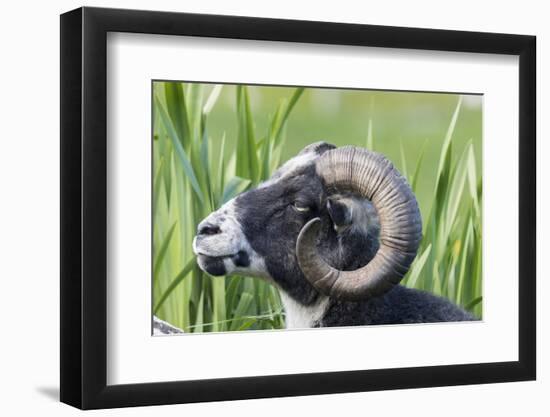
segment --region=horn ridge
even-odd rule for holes
[[[297,240],[296,251],[299,265],[306,278],[322,293],[340,299],[358,300],[383,294],[401,281],[416,256],[422,237],[422,220],[415,196],[406,180],[386,157],[381,154],[353,146],[346,146],[326,151],[316,162],[316,171],[329,193],[351,192],[370,200],[378,213],[380,225],[380,247],[375,256],[368,264],[354,271],[341,271],[329,265],[319,254],[316,246],[317,234],[320,227],[320,219],[316,218],[308,222],[302,229]]]

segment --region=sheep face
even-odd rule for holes
[[[318,252],[330,265],[341,270],[354,270],[368,263],[379,248],[378,236],[380,228],[376,211],[369,201],[352,195],[329,195],[315,168],[315,162],[319,156],[335,146],[321,142],[308,146],[274,173],[272,178],[253,189],[241,194],[207,217],[199,225],[193,244],[200,268],[212,275],[223,275],[236,274],[263,278],[273,283],[294,298],[304,304],[313,303],[317,298],[318,293],[304,276],[299,266],[296,254],[296,243],[299,233],[307,222],[316,217],[321,218],[321,229],[317,243]]]

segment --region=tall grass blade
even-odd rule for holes
[[[417,192],[417,188],[418,180],[423,161],[428,140],[426,140],[423,145],[420,152],[411,180],[411,185],[413,192]]]
[[[158,167],[154,176],[153,185],[153,212],[156,213],[158,205],[159,198],[162,192],[162,181],[163,177],[162,176],[164,163],[164,159],[162,156],[158,164]]]
[[[221,201],[221,205],[227,202],[246,189],[251,182],[250,180],[241,178],[234,175],[228,182],[224,189]]]
[[[250,109],[250,102],[247,86],[237,86],[237,105],[238,127],[237,157],[236,164],[237,169],[236,174],[241,177],[250,179],[255,184],[259,179],[259,167],[256,152],[257,151],[255,139],[253,121]]]
[[[189,83],[187,86],[186,102],[189,115],[189,123],[191,127],[191,132],[193,139],[192,139],[195,145],[200,143],[203,135],[203,126],[202,122],[203,110],[202,98],[203,94],[203,85],[199,83]]]
[[[372,129],[372,118],[369,118],[368,125],[367,137],[366,144],[367,149],[374,151],[374,143]]]
[[[221,197],[225,184],[225,177],[226,173],[225,162],[225,148],[226,138],[225,131],[221,138],[220,148],[218,169],[217,174],[218,180],[217,187],[217,191],[216,189],[217,194],[216,207],[219,207],[221,204]]]
[[[202,141],[200,151],[200,159],[202,166],[202,172],[204,176],[204,184],[201,188],[208,197],[209,206],[206,208],[210,211],[214,209],[215,205],[210,172],[209,147],[209,142],[207,138],[204,138]]]
[[[437,174],[436,190],[439,185],[439,179],[443,176],[444,167],[450,165],[450,161],[448,161],[448,155],[450,151],[451,141],[453,133],[455,129],[462,102],[462,97],[460,96],[457,103],[444,139],[441,153],[442,157],[440,159]]]
[[[416,259],[411,268],[411,270],[407,277],[406,284],[411,287],[415,288],[418,280],[422,272],[432,248],[430,243],[424,250],[421,256]]]
[[[192,270],[195,266],[196,260],[194,257],[187,262],[187,263],[172,281],[166,290],[162,293],[154,307],[154,313],[156,314],[170,295],[174,290]]]
[[[204,325],[205,321],[204,318],[204,304],[205,292],[201,291],[199,298],[198,304],[196,310],[196,314],[195,323],[193,327],[193,331],[196,332],[203,332],[204,330]]]
[[[241,317],[246,316],[253,302],[254,298],[250,293],[244,292],[241,296],[238,305],[234,312],[234,317]],[[230,330],[237,330],[241,324],[239,320],[235,320],[230,326]]]
[[[183,89],[181,83],[173,82],[167,82],[164,84],[165,88],[166,109],[167,108],[170,118],[171,119],[179,140],[184,149],[189,149],[190,134],[188,118]]]
[[[157,279],[159,272],[161,266],[165,256],[173,234],[175,228],[177,224],[177,220],[171,227],[165,237],[158,251],[155,255],[155,259],[153,271],[153,276],[155,280]]]
[[[474,308],[475,307],[482,302],[483,298],[482,296],[479,296],[475,298],[467,304],[466,304],[464,308],[467,310],[472,311]]]
[[[219,97],[223,87],[223,85],[215,85],[210,94],[204,106],[202,111],[203,115],[203,117],[207,117],[216,103]]]
[[[468,150],[468,159],[467,163],[468,175],[468,183],[470,195],[474,205],[476,215],[480,217],[480,209],[476,182],[477,182],[476,164],[474,147],[471,145]]]
[[[444,223],[439,225],[445,230],[445,237],[448,237],[452,228],[456,221],[456,217],[461,201],[467,173],[466,166],[468,153],[468,149],[473,145],[470,142],[458,162],[456,168],[452,174],[452,180],[448,192],[448,197],[446,200],[446,210]]]
[[[401,166],[401,172],[405,179],[406,178],[408,182],[409,181],[411,180],[408,174],[408,172],[406,160],[405,153],[402,140],[400,140],[399,145],[400,143],[399,150],[400,148]]]
[[[178,138],[177,134],[165,109],[157,98],[156,102],[158,110],[165,127],[166,128],[174,146],[183,168],[198,198],[200,199],[201,203],[204,203],[204,197],[199,185],[192,165]]]
[[[280,139],[282,130],[283,129],[290,114],[300,98],[304,92],[304,88],[300,87],[295,89],[293,93],[280,118],[276,118],[277,122],[275,128],[273,132],[273,139],[275,143],[278,143]]]

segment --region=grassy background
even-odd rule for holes
[[[402,283],[409,286],[424,289],[448,298],[481,316],[481,202],[482,100],[480,96],[358,90],[245,86],[155,82],[153,86],[154,102],[154,261],[153,274],[154,312],[163,319],[189,332],[284,328],[284,315],[276,289],[258,280],[238,277],[212,278],[197,268],[190,247],[197,223],[209,213],[240,192],[269,177],[274,169],[311,142],[324,140],[339,146],[349,144],[371,148],[385,154],[410,181],[418,199],[424,223],[424,237],[418,257]]]

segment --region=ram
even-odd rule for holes
[[[323,141],[308,146],[278,169],[269,180],[239,195],[211,214],[199,224],[193,246],[200,268],[214,276],[237,274],[261,278],[275,285],[280,291],[288,328],[459,321],[476,320],[472,315],[449,301],[426,292],[407,288],[399,284],[414,260],[422,237],[422,222],[416,198],[405,179],[383,155],[361,148],[349,146],[338,148]]]

